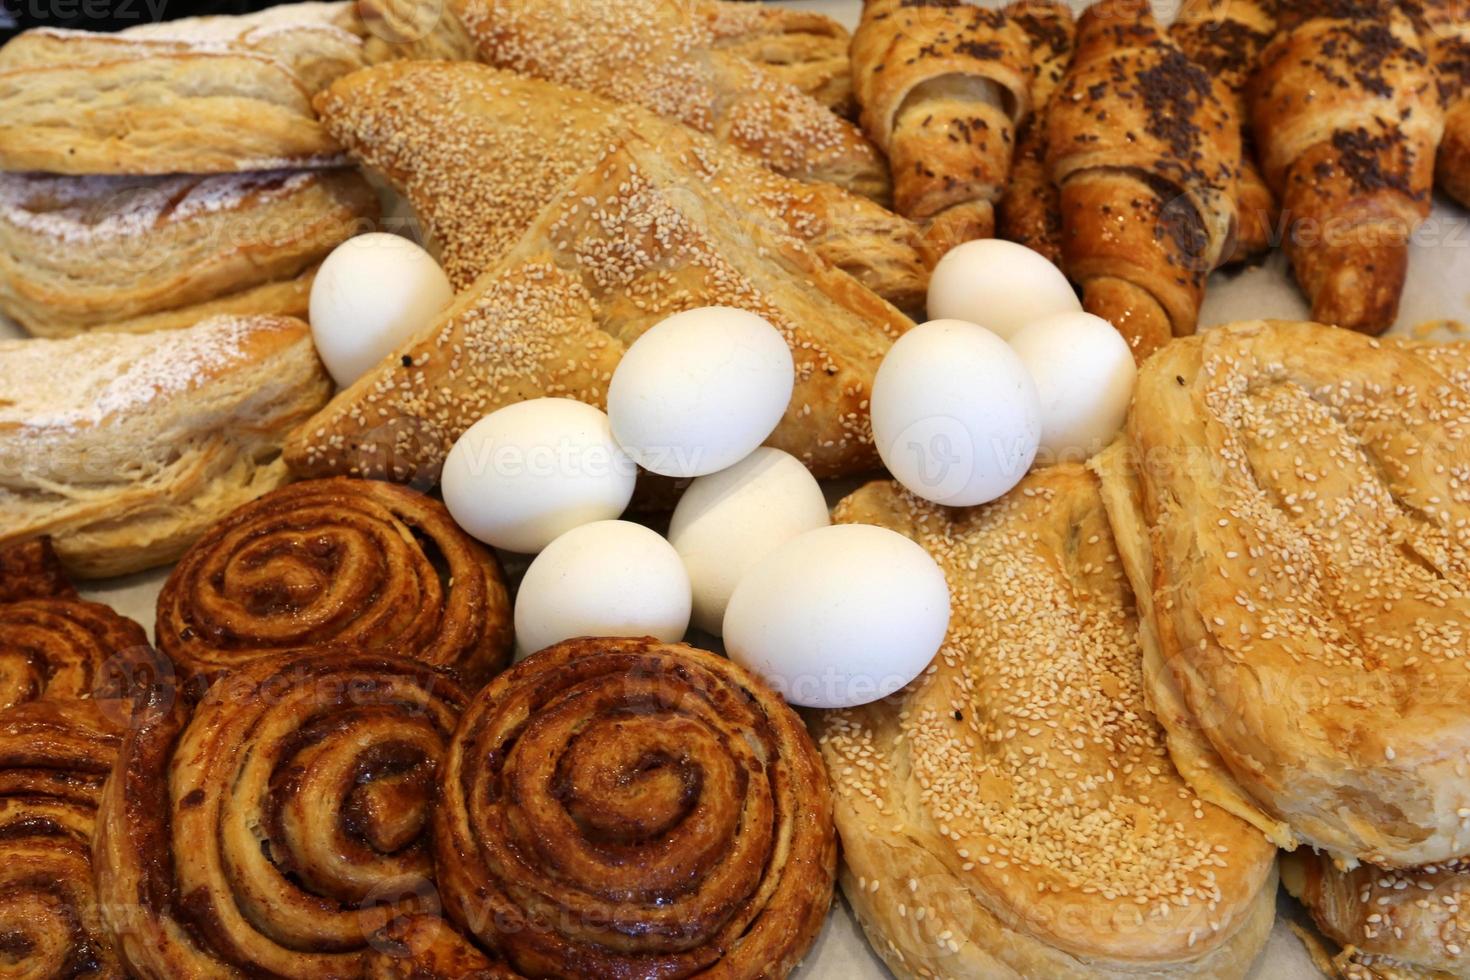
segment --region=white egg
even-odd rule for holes
[[[946,253],[933,269],[928,290],[927,311],[932,319],[957,319],[980,325],[1007,339],[1030,322],[1058,314],[1081,311],[1081,304],[1067,279],[1057,267],[1041,255],[1021,245],[1000,239],[967,241]]]
[[[506,406],[475,423],[457,441],[446,458],[442,476],[443,499],[455,521],[472,536],[496,547],[520,553],[536,553],[565,532],[584,524],[618,517],[628,505],[635,488],[637,467],[614,441],[607,416],[595,407],[570,399],[542,398]]]
[[[643,468],[669,477],[695,477],[723,470],[744,458],[770,435],[788,407],[795,377],[790,349],[781,334],[763,318],[745,310],[711,306],[672,315],[646,331],[627,350],[611,378],[607,401],[614,434],[622,446]]]
[[[413,241],[390,233],[368,233],[346,240],[329,254],[314,277],[309,300],[309,319],[316,348],[325,366],[340,387],[348,387],[428,324],[450,304],[453,294],[447,277],[431,255]]]
[[[971,323],[941,319],[917,326],[900,338],[885,357],[875,377],[871,400],[872,425],[879,454],[894,477],[916,495],[947,506],[973,506],[999,497],[1023,478],[1036,456],[1041,430],[1041,411],[1036,387],[1019,355],[995,334]]]
[[[729,598],[745,571],[776,547],[799,534],[829,524],[828,508],[820,485],[802,463],[791,455],[765,446],[728,469],[696,479],[682,495],[672,517],[667,536],[684,561],[693,589],[693,625],[709,633],[719,636]]]
[[[943,572],[922,547],[892,530],[868,525],[836,525],[803,533],[762,558],[743,576],[730,601],[724,624],[724,643],[731,659],[764,678],[791,703],[820,709],[855,706],[887,696],[910,682],[926,668],[943,643],[950,614],[949,592]]]
[[[687,631],[691,609],[691,592],[688,576],[677,553],[665,539],[647,527],[623,521],[599,521],[576,528],[552,541],[528,567],[516,598],[514,620],[518,649],[527,655],[566,639],[585,636],[652,636],[665,641],[678,641]]]
[[[1011,345],[1026,366],[1036,385],[1040,400],[1042,420],[1040,451],[1046,462],[1083,461],[1106,446],[1124,423],[1136,377],[1136,365],[1128,344],[1109,322],[1088,313],[1069,313],[1029,324],[1012,338]]]

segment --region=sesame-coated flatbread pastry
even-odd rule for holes
[[[75,174],[213,173],[315,165],[331,161],[338,149],[316,121],[309,102],[313,94],[336,77],[363,65],[362,40],[346,28],[348,3],[288,3],[252,15],[190,18],[141,25],[113,34],[39,27],[21,34],[0,49],[0,169]]]
[[[790,405],[767,443],[791,453],[820,475],[860,472],[877,462],[867,410],[874,373],[892,341],[912,324],[893,307],[792,239],[750,219],[744,203],[710,191],[702,172],[688,169],[642,138],[628,135],[544,211],[520,240],[430,325],[336,398],[327,408],[292,435],[286,448],[287,461],[298,476],[347,475],[433,481],[454,441],[472,424],[502,406],[537,397],[570,397],[600,406],[621,353],[649,328],[673,313],[705,306],[734,306],[762,315],[784,335],[791,348],[796,372]]]
[[[408,199],[441,247],[443,264],[455,288],[464,288],[519,240],[546,205],[625,134],[637,134],[700,175],[710,190],[742,205],[745,219],[804,240],[816,253],[904,310],[922,309],[927,282],[917,226],[868,200],[829,184],[803,183],[774,173],[752,158],[634,104],[614,102],[586,92],[478,64],[461,62],[398,61],[355,73],[339,80],[315,99],[324,125],[356,159],[380,171]]]
[[[1141,369],[1130,416],[1119,443],[1097,462],[1120,548],[1139,594],[1151,658],[1151,697],[1177,765],[1200,793],[1262,826],[1283,847],[1309,843],[1348,864],[1412,867],[1470,854],[1470,718],[1464,710],[1470,678],[1470,398],[1464,357],[1420,353],[1418,345],[1382,342],[1317,324],[1256,321],[1227,326],[1169,346]]]
[[[1275,907],[1275,850],[1257,829],[1194,794],[1170,762],[1163,732],[1148,710],[1135,607],[1111,534],[1096,478],[1078,464],[1037,470],[1001,501],[981,508],[947,509],[922,501],[893,483],[872,483],[838,505],[835,520],[889,527],[920,543],[945,570],[953,601],[948,638],[928,670],[896,696],[867,706],[822,714],[814,719],[837,798],[836,817],[843,848],[842,887],[875,949],[899,978],[1006,978],[1243,977],[1271,933]]]
[[[100,327],[135,332],[194,324],[214,313],[306,315],[309,286],[315,267],[338,243],[372,225],[378,217],[377,194],[355,170],[339,169],[161,177],[0,174],[0,309],[36,336],[67,336]]]

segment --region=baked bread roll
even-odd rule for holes
[[[1063,269],[1082,290],[1085,309],[1115,324],[1140,360],[1175,337],[1194,332],[1208,274],[1232,252],[1237,227],[1236,172],[1241,157],[1240,132],[1225,86],[1175,47],[1140,0],[1101,0],[1079,21],[1076,54],[1048,113],[1048,167],[1061,195],[1063,222]]]
[[[1463,0],[1418,0],[1407,7],[1420,21],[1420,32],[1437,79],[1441,102],[1445,112],[1445,126],[1436,161],[1435,174],[1437,185],[1461,204],[1470,207],[1470,4]]]
[[[383,482],[336,479],[293,484],[240,507],[209,530],[178,562],[158,596],[156,634],[159,646],[185,676],[210,676],[273,654],[335,651],[399,655],[451,670],[476,687],[506,664],[512,645],[511,607],[503,574],[495,555],[459,529],[442,503],[414,490]]]
[[[711,304],[743,308],[763,315],[789,340],[795,364],[795,388],[787,413],[768,441],[823,476],[862,471],[878,463],[866,407],[875,371],[889,345],[911,323],[885,302],[790,238],[748,219],[748,206],[710,191],[701,172],[691,171],[645,140],[630,136],[617,145],[538,217],[522,239],[433,322],[291,436],[285,453],[294,472],[305,477],[337,474],[433,481],[454,441],[473,423],[501,406],[539,396],[571,397],[596,405],[604,404],[607,383],[625,348],[667,315]]]
[[[700,176],[710,190],[741,206],[743,221],[759,220],[775,231],[801,238],[818,254],[905,311],[923,308],[928,277],[917,227],[868,200],[827,184],[805,184],[779,175],[710,138],[633,104],[615,103],[591,94],[479,64],[401,61],[353,74],[335,83],[315,100],[324,124],[355,158],[383,174],[408,199],[442,248],[441,259],[453,285],[461,290],[521,239],[540,212],[574,179],[583,175],[615,140],[636,133]],[[548,115],[559,120],[556,126],[545,125]]]
[[[306,316],[311,272],[338,243],[377,223],[377,194],[354,169],[169,177],[73,177],[33,174],[0,174],[0,309],[36,336],[68,336],[98,327],[136,331],[194,324],[214,312]]]
[[[1445,125],[1434,74],[1415,25],[1395,0],[1296,0],[1281,7],[1278,33],[1264,53],[1253,86],[1252,119],[1264,176],[1281,201],[1287,232],[1284,244],[1296,277],[1310,301],[1315,321],[1376,334],[1395,321],[1407,271],[1409,237],[1430,212],[1436,149]]]
[[[42,536],[26,540],[16,541],[0,547],[0,603],[16,602],[29,599],[59,598],[73,599],[78,597],[77,590],[67,575],[49,537]]]
[[[124,574],[174,561],[210,525],[237,506],[283,484],[287,475],[279,453],[284,435],[325,403],[332,387],[313,349],[307,324],[287,317],[215,318],[183,330],[138,335],[97,333],[68,340],[0,340],[0,544],[49,533],[70,573],[86,578]]]
[[[85,174],[213,173],[315,165],[330,161],[337,148],[316,121],[309,105],[312,94],[338,76],[363,65],[361,39],[337,24],[346,17],[346,3],[291,3],[246,16],[189,18],[141,25],[113,34],[43,28],[27,31],[0,49],[0,170]]]
[[[802,722],[765,684],[721,656],[651,639],[580,639],[553,646],[522,661],[482,690],[464,715],[445,763],[434,827],[439,884],[446,914],[525,975],[541,977],[721,976],[730,978],[785,977],[806,952],[825,921],[832,897],[837,848],[825,770]]]
[[[1313,324],[1251,322],[1226,327],[1169,347],[1143,367],[1123,437],[1098,464],[1108,483],[1108,508],[1156,650],[1150,695],[1178,766],[1201,794],[1254,821],[1285,847],[1307,842],[1344,862],[1403,868],[1447,860],[1470,850],[1469,722],[1464,707],[1470,503],[1458,485],[1469,459],[1470,389],[1416,350]]]
[[[1275,850],[1255,828],[1196,796],[1169,762],[1163,734],[1148,710],[1131,590],[1119,564],[1096,480],[1078,464],[1065,464],[1033,473],[1001,501],[984,508],[948,509],[927,503],[888,482],[869,484],[837,506],[835,521],[885,526],[916,540],[942,565],[953,597],[948,639],[927,671],[896,696],[870,705],[823,714],[814,722],[834,786],[843,855],[842,888],[875,949],[898,977],[1243,977],[1270,935],[1275,909]]]
[[[134,696],[138,684],[154,681],[156,661],[143,627],[101,604],[73,598],[48,598],[0,604],[0,710],[33,701],[80,700],[116,701]],[[121,712],[119,720],[127,719],[131,709],[125,704],[107,705],[107,711]]]
[[[851,46],[854,88],[865,132],[887,154],[893,177],[895,211],[922,223],[931,255],[935,260],[957,244],[994,235],[994,206],[1009,178],[1017,125],[1030,113],[1031,46],[1025,33],[1002,12],[952,0],[864,0],[862,17]]]
[[[93,876],[92,844],[98,800],[118,752],[119,727],[94,702],[50,701],[14,707],[0,714],[0,935],[4,936],[6,973],[18,977],[122,979],[125,975],[113,942],[103,927]]]
[[[98,813],[96,884],[107,926],[131,975],[152,980],[185,977],[363,977],[375,933],[396,918],[422,910],[432,898],[429,810],[440,766],[466,697],[449,677],[415,661],[351,654],[259,659],[222,677],[191,712],[168,692],[155,693],[156,721],[128,730]]]

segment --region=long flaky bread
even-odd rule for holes
[[[1261,54],[1274,35],[1276,0],[1186,0],[1170,28],[1171,37],[1190,58],[1223,83],[1233,102],[1232,108],[1243,127],[1242,154],[1237,187],[1239,226],[1236,247],[1230,261],[1249,261],[1267,252],[1276,240],[1279,208],[1257,164],[1249,123],[1248,88]]]
[[[1416,25],[1395,0],[1295,0],[1280,7],[1278,33],[1264,53],[1253,85],[1252,120],[1265,177],[1282,202],[1285,232],[1284,246],[1317,321],[1379,334],[1395,321],[1407,270],[1409,237],[1430,212],[1435,154],[1445,122],[1435,79]]]
[[[372,226],[378,217],[378,196],[355,170],[301,170],[194,176],[146,177],[73,177],[35,174],[0,174],[0,309],[37,336],[67,336],[98,327],[138,331],[197,323],[211,313],[306,315],[309,280],[316,265],[341,241]]]
[[[1009,178],[1017,125],[1027,116],[1030,105],[1031,58],[1028,37],[1003,12],[948,0],[866,0],[851,49],[855,93],[865,131],[888,155],[893,178],[895,210],[924,224],[931,254],[937,256],[967,240],[993,236],[994,207]]]
[[[787,413],[769,440],[823,475],[860,471],[876,462],[867,410],[873,376],[892,339],[911,325],[896,309],[786,235],[749,220],[746,204],[711,191],[702,172],[690,170],[642,138],[629,136],[567,188],[534,222],[523,237],[430,325],[346,391],[290,438],[286,458],[297,474],[384,476],[398,480],[434,480],[453,441],[474,422],[503,405],[539,396],[564,396],[602,405],[611,374],[625,348],[650,327],[672,313],[708,305],[738,306],[763,315],[787,337],[796,366],[795,389]]]
[[[1030,90],[1032,111],[1020,128],[1009,182],[997,206],[997,236],[1025,245],[1060,265],[1062,225],[1060,195],[1046,168],[1047,111],[1072,57],[1075,38],[1075,23],[1070,9],[1056,0],[1018,0],[1005,9],[1010,19],[1024,30],[1030,42],[1033,70]]]
[[[1172,43],[1138,0],[1103,0],[1088,10],[1079,23],[1076,55],[1048,112],[1047,166],[1061,193],[1063,269],[1082,290],[1085,309],[1113,322],[1141,359],[1175,336],[1189,335],[1195,328],[1208,274],[1232,251],[1237,224],[1236,173],[1241,156],[1240,131],[1225,88]]]
[[[804,183],[783,177],[709,137],[632,104],[616,103],[581,91],[478,64],[398,60],[339,79],[315,101],[325,125],[356,159],[381,172],[409,200],[442,250],[442,262],[455,288],[464,288],[519,240],[543,208],[622,136],[637,134],[704,177],[709,190],[743,206],[742,222],[756,221],[804,240],[815,252],[904,310],[921,309],[928,280],[917,226],[868,200],[827,184]]]
[[[1310,844],[1345,862],[1407,868],[1454,858],[1470,848],[1470,727],[1465,714],[1467,625],[1470,619],[1470,503],[1461,484],[1470,464],[1470,346],[1444,356],[1315,324],[1247,322],[1175,342],[1143,365],[1123,438],[1101,461],[1113,525],[1152,639],[1151,702],[1166,731],[1175,763],[1201,794],[1254,821],[1281,845]]]
[[[288,475],[279,454],[285,434],[326,402],[331,386],[313,349],[307,324],[293,318],[215,318],[186,329],[145,334],[95,333],[65,340],[11,340],[0,345],[0,543],[48,533],[71,573],[87,578],[123,574],[173,561],[211,524],[239,505],[281,485]]]
[[[291,3],[248,16],[191,18],[143,25],[112,34],[42,28],[22,33],[0,50],[0,169],[79,174],[149,174],[226,172],[318,164],[333,157],[337,148],[311,113],[310,97],[334,78],[364,64],[361,39],[343,27],[347,3]]]
[[[1445,111],[1445,128],[1436,159],[1436,183],[1447,193],[1463,205],[1470,207],[1470,0],[1417,0],[1408,7],[1417,17],[1430,60],[1437,77],[1442,104]]]

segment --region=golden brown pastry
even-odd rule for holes
[[[1445,125],[1433,71],[1414,23],[1395,0],[1282,0],[1277,35],[1264,52],[1253,86],[1251,113],[1264,176],[1281,201],[1286,232],[1284,246],[1317,321],[1375,334],[1394,323],[1407,271],[1409,237],[1430,211],[1436,149]]]
[[[997,206],[997,236],[1025,245],[1059,265],[1062,258],[1061,240],[1062,228],[1060,195],[1046,168],[1047,108],[1071,61],[1075,37],[1075,25],[1070,8],[1056,0],[1017,0],[1006,8],[1007,17],[1025,32],[1030,42],[1032,65],[1030,89],[1032,111],[1019,128],[1010,179]]]
[[[1470,207],[1470,4],[1465,0],[1416,0],[1405,7],[1416,17],[1431,65],[1436,73],[1442,105],[1445,111],[1445,126],[1436,161],[1435,177],[1438,186],[1464,206]]]
[[[356,159],[378,170],[408,199],[442,248],[442,261],[452,283],[462,290],[520,239],[541,211],[574,179],[581,176],[624,134],[638,134],[699,175],[708,188],[742,208],[742,221],[759,220],[775,231],[802,239],[819,255],[904,310],[922,309],[928,278],[917,227],[872,202],[827,184],[804,184],[776,174],[714,140],[632,104],[621,104],[559,85],[476,64],[401,61],[358,72],[336,82],[315,101],[325,125]]]
[[[541,396],[571,397],[600,406],[621,352],[647,329],[673,313],[708,305],[735,306],[761,314],[782,332],[792,348],[796,384],[788,411],[768,441],[824,476],[864,470],[877,462],[867,410],[873,375],[892,340],[911,324],[891,306],[790,238],[749,220],[745,204],[711,192],[702,173],[685,168],[645,140],[629,136],[566,190],[531,226],[523,238],[431,324],[292,435],[285,453],[299,476],[340,474],[433,480],[455,439],[483,416],[506,404]]]
[[[141,25],[113,34],[43,28],[25,32],[0,49],[0,169],[76,174],[212,173],[314,165],[329,161],[337,148],[314,119],[310,96],[334,78],[362,65],[361,39],[342,27],[346,3],[291,3],[246,16],[189,18]]]
[[[862,18],[851,45],[854,88],[865,132],[887,153],[893,177],[895,211],[923,223],[930,254],[936,259],[954,246],[972,239],[993,237],[994,206],[1009,179],[1016,127],[1030,113],[1031,52],[1027,34],[1001,11],[948,0],[864,0]]]
[[[801,720],[766,685],[726,659],[690,647],[647,639],[580,639],[549,647],[518,664],[481,691],[464,715],[445,764],[433,835],[445,914],[528,976],[567,978],[656,976],[785,977],[806,952],[826,919],[832,896],[837,848],[825,770]]]
[[[1082,290],[1085,309],[1115,324],[1140,360],[1175,337],[1194,332],[1208,274],[1230,254],[1236,231],[1236,172],[1241,156],[1239,127],[1223,84],[1189,59],[1160,29],[1146,6],[1134,0],[1101,0],[1079,21],[1076,54],[1048,113],[1048,167],[1061,195],[1063,222],[1063,269]]]
[[[1236,247],[1228,261],[1246,262],[1268,252],[1278,237],[1279,208],[1259,168],[1251,135],[1248,88],[1262,52],[1274,34],[1276,0],[1190,0],[1182,5],[1169,30],[1174,41],[1190,58],[1223,83],[1231,98],[1232,110],[1242,126],[1242,154],[1237,185],[1239,224]]]
[[[73,599],[78,597],[77,590],[66,574],[50,538],[45,535],[13,542],[0,547],[0,604],[32,599],[57,598]]]
[[[872,483],[838,504],[836,521],[888,526],[921,544],[944,569],[953,600],[948,638],[928,670],[895,697],[859,708],[824,713],[814,722],[834,785],[844,861],[842,888],[877,953],[899,977],[1243,977],[1270,935],[1275,909],[1275,850],[1255,828],[1194,795],[1170,763],[1163,733],[1148,710],[1131,590],[1120,566],[1096,479],[1078,464],[1065,464],[1033,473],[1001,501],[983,508],[947,509],[920,500],[893,483]]]
[[[183,674],[209,676],[272,654],[332,651],[395,654],[451,670],[477,686],[506,664],[512,645],[511,607],[503,574],[495,555],[459,529],[443,504],[416,490],[377,481],[331,479],[288,485],[241,507],[212,527],[178,562],[158,597],[157,642]]]
[[[155,659],[143,627],[101,604],[73,598],[43,598],[0,604],[0,710],[39,700],[113,700],[133,696],[135,683],[152,678]]]
[[[521,980],[521,975],[476,947],[445,920],[436,916],[423,915],[397,920],[374,936],[375,952],[368,958],[365,976],[371,980]]]
[[[0,340],[0,544],[49,534],[69,571],[85,578],[129,573],[173,561],[210,525],[240,504],[284,483],[287,474],[279,452],[286,433],[325,403],[332,387],[312,347],[308,325],[286,317],[214,318],[187,329],[142,335],[95,333],[68,340]]]
[[[316,265],[341,241],[373,226],[378,216],[377,195],[355,169],[162,177],[71,177],[35,174],[0,174],[0,310],[38,336],[68,336],[98,327],[135,331],[196,323],[212,312],[306,316],[310,279]]]
[[[1470,459],[1470,388],[1415,349],[1313,324],[1247,322],[1172,344],[1143,367],[1122,441],[1101,461],[1110,513],[1156,649],[1150,695],[1178,766],[1201,794],[1254,821],[1283,846],[1309,843],[1344,861],[1402,868],[1450,859],[1469,850],[1470,729],[1464,709],[1466,623],[1470,621],[1470,502],[1460,485]]]
[[[35,702],[0,713],[0,935],[3,939],[5,973],[14,977],[120,980],[126,976],[111,938],[104,929],[93,881],[92,843],[99,797],[118,752],[120,737],[116,724],[95,702]]]
[[[764,69],[767,73],[809,95],[844,117],[853,112],[848,32],[832,18],[808,11],[743,0],[703,0],[697,5],[708,21],[715,49],[740,56]]]
[[[444,756],[466,697],[449,677],[415,661],[365,655],[329,654],[259,659],[221,677],[193,710],[159,692],[158,720],[128,731],[98,814],[96,881],[106,923],[131,974],[150,980],[202,977],[350,978],[364,976],[377,930],[433,901],[428,814]]]

